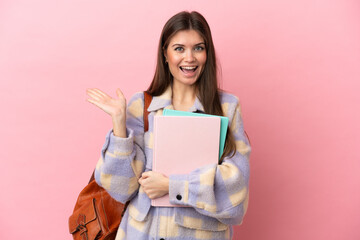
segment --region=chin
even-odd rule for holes
[[[195,84],[197,80],[196,78],[195,80],[193,80],[183,81],[183,83],[189,86],[191,86],[195,85]]]

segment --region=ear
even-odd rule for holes
[[[163,51],[163,54],[165,58],[165,62],[167,62],[167,52],[165,48]]]

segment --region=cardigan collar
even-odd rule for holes
[[[163,108],[166,109],[174,109],[172,103],[172,89],[170,85],[161,95],[157,96],[153,96],[152,100],[147,110],[150,112],[152,111],[156,111]],[[190,107],[187,111],[191,112],[202,111],[200,112],[205,112],[202,104],[196,95],[195,101],[192,107]]]

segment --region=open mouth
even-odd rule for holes
[[[183,73],[188,73],[195,72],[198,67],[198,66],[187,67],[183,66],[184,67],[180,67],[181,71],[185,72]]]

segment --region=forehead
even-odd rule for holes
[[[178,32],[170,39],[169,44],[170,46],[174,44],[190,45],[194,45],[199,43],[204,42],[204,40],[198,32],[194,30],[182,30]]]

